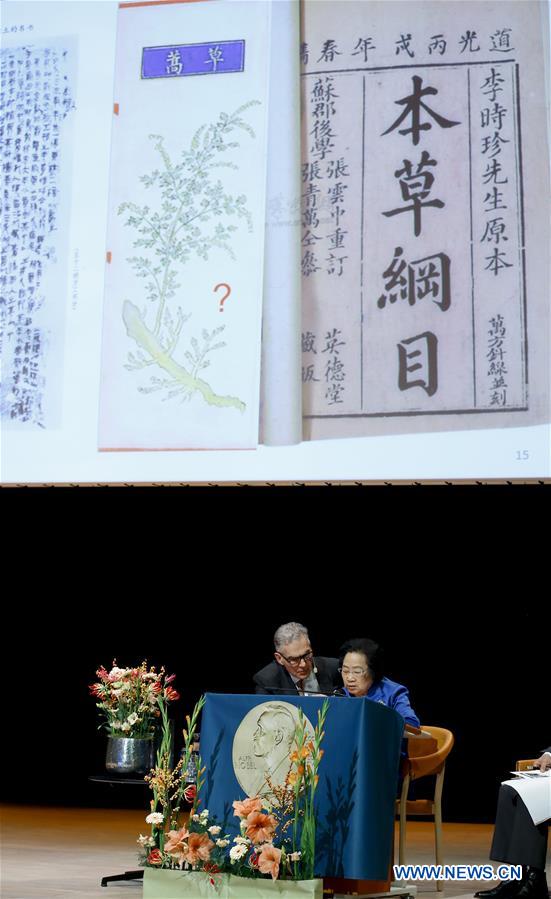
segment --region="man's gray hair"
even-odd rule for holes
[[[277,629],[274,635],[274,642],[275,650],[279,651],[281,647],[293,642],[302,637],[309,639],[307,628],[301,624],[296,622],[291,622],[282,625]]]

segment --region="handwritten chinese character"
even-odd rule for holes
[[[433,396],[437,391],[438,386],[437,367],[437,337],[431,332],[424,332],[418,335],[401,341],[397,346],[398,350],[399,364],[398,387],[401,392],[416,387],[420,387],[425,390],[428,396]]]
[[[209,48],[209,59],[205,61],[205,65],[206,64],[212,63],[213,66],[212,71],[216,73],[218,64],[225,61],[223,55],[222,51],[219,46],[214,46],[216,47]]]
[[[511,28],[505,28],[503,29],[499,29],[493,34],[489,36],[492,42],[492,46],[490,48],[490,52],[500,52],[504,53],[511,52],[516,48],[511,47]]]
[[[343,55],[337,48],[336,40],[326,40],[323,45],[320,58],[316,61],[333,62],[336,55]]]
[[[430,42],[428,46],[430,56],[434,52],[439,52],[440,55],[444,55],[447,47],[447,42],[442,34],[438,34],[431,37]]]
[[[421,210],[425,207],[443,208],[445,204],[439,199],[423,202],[429,194],[435,177],[431,172],[426,170],[428,166],[433,167],[437,165],[436,160],[431,159],[427,151],[424,151],[414,173],[413,164],[410,160],[405,159],[403,168],[395,171],[395,177],[399,179],[402,197],[405,201],[412,200],[412,205],[383,212],[383,216],[390,217],[405,212],[412,211],[414,215],[414,236],[419,236],[421,232]]]
[[[420,114],[422,108],[428,113],[441,128],[451,128],[461,123],[448,120],[422,102],[422,97],[429,95],[435,95],[439,92],[434,87],[426,87],[422,89],[422,78],[418,76],[413,76],[413,93],[395,102],[396,105],[400,105],[405,107],[403,112],[395,121],[381,136],[387,135],[398,127],[407,116],[411,114],[411,127],[398,130],[403,135],[412,134],[412,145],[418,145],[421,131],[429,131],[432,127],[430,122],[421,123]]]
[[[396,43],[396,48],[395,55],[397,55],[402,51],[406,52],[410,58],[414,58],[415,55],[413,51],[411,51],[409,46],[412,39],[412,34],[403,35],[402,33],[400,39]]]
[[[180,52],[178,49],[174,49],[167,54],[166,63],[166,73],[169,75],[180,75],[183,69],[183,65]]]
[[[476,31],[467,30],[465,34],[460,39],[459,43],[463,45],[460,52],[462,53],[468,48],[470,52],[476,52],[480,51],[480,46],[474,46],[474,42],[478,40],[477,36]]]
[[[371,37],[366,38],[360,38],[357,42],[355,46],[354,50],[351,55],[363,55],[364,62],[368,62],[368,51],[376,49],[376,48]]]

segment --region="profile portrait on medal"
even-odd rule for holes
[[[232,757],[235,775],[240,785],[248,796],[269,796],[271,792],[270,784],[281,787],[289,773],[291,764],[290,759],[295,739],[295,733],[298,720],[298,710],[293,704],[281,701],[263,702],[249,711],[238,726],[234,737]],[[306,724],[310,738],[313,738],[313,727],[307,719]]]

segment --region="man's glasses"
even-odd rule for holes
[[[306,653],[298,656],[287,657],[280,653],[279,654],[283,659],[291,665],[295,666],[299,665],[301,661],[308,662],[313,659],[313,653],[314,652],[310,651]]]
[[[353,675],[358,677],[365,676],[368,670],[359,668],[350,669],[346,667],[341,667],[337,669],[341,675],[346,676]]]

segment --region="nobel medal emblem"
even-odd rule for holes
[[[291,768],[290,754],[295,750],[295,733],[298,722],[298,710],[296,706],[282,701],[263,702],[254,707],[244,716],[235,733],[233,744],[232,757],[235,776],[242,789],[248,797],[261,796],[269,798],[271,794],[270,782],[273,786],[282,786]],[[306,718],[307,740],[313,739],[314,731],[310,722]]]

